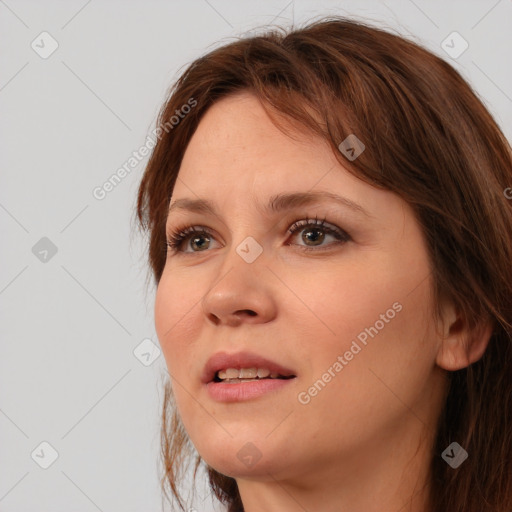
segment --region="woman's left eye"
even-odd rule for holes
[[[304,251],[317,250],[316,247],[324,248],[322,244],[327,236],[332,236],[335,240],[334,244],[330,244],[327,246],[348,242],[351,238],[343,229],[331,224],[325,225],[325,219],[319,221],[315,216],[315,219],[305,219],[294,222],[287,231],[293,235],[303,232],[301,239],[306,245],[296,244],[286,244],[289,245],[299,245]],[[215,240],[210,230],[206,227],[200,226],[188,226],[169,233],[166,244],[172,253],[188,253],[201,252],[209,248],[211,240]],[[182,250],[182,246],[185,241],[189,242],[187,248],[190,248],[190,242],[198,247],[198,250],[186,251]],[[206,245],[203,241],[207,240]]]
[[[343,229],[331,224],[325,225],[325,218],[322,220],[318,220],[315,216],[315,220],[306,219],[295,222],[288,230],[292,235],[302,232],[301,241],[313,243],[310,245],[300,246],[306,251],[311,250],[315,250],[314,247],[318,247],[325,239],[326,236],[332,236],[336,240],[335,245],[349,241],[350,237]]]

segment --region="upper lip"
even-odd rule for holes
[[[266,358],[250,352],[239,352],[235,353],[219,352],[209,358],[201,374],[201,382],[206,384],[214,380],[217,371],[229,368],[268,368],[273,373],[277,373],[283,376],[296,376],[293,371],[273,361]]]

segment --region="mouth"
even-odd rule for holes
[[[285,380],[295,378],[295,375],[282,375],[276,372],[272,372],[267,368],[259,368],[254,367],[250,368],[243,368],[239,369],[235,368],[229,368],[217,371],[214,376],[213,382],[218,383],[222,382],[227,383],[254,382],[261,380],[283,379]]]
[[[201,375],[201,383],[206,384],[213,382],[224,382],[233,379],[244,381],[248,380],[279,379],[296,377],[296,373],[292,370],[276,362],[262,356],[248,352],[239,352],[230,354],[226,352],[218,352],[208,359]]]
[[[280,390],[298,377],[295,372],[274,361],[252,353],[242,352],[231,354],[220,352],[211,357],[208,361],[201,376],[201,381],[205,386],[210,397],[216,401],[231,402],[249,400],[270,392]]]

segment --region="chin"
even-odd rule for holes
[[[284,457],[282,447],[277,457],[279,448],[270,443],[264,435],[247,437],[242,435],[222,442],[215,440],[207,440],[203,437],[203,442],[195,446],[202,459],[213,469],[222,474],[233,478],[254,477],[267,480],[270,474],[281,470],[280,465],[290,465],[290,460]],[[251,437],[254,441],[248,441]]]
[[[241,478],[250,479],[256,479],[260,481],[267,481],[272,480],[271,474],[273,475],[280,470],[278,461],[273,462],[267,458],[263,457],[256,463],[251,466],[241,462],[236,458],[236,452],[234,458],[224,459],[220,460],[218,456],[212,454],[212,458],[208,460],[203,457],[203,460],[212,468],[216,471],[226,476],[237,479]]]

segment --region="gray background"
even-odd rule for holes
[[[145,243],[134,230],[133,217],[136,191],[147,157],[101,201],[91,191],[104,183],[146,140],[168,87],[190,61],[214,47],[256,27],[274,22],[286,26],[326,14],[347,14],[395,29],[422,43],[451,63],[476,89],[508,137],[512,140],[512,1],[428,1],[424,0],[340,1],[260,0],[256,3],[225,0],[155,1],[0,1],[0,89],[1,171],[0,206],[1,247],[0,284],[0,512],[147,511],[162,509],[158,478],[159,422],[162,378],[166,372],[153,324],[154,287],[146,288]],[[455,30],[469,43],[468,50],[453,60],[440,45]],[[59,43],[56,51],[44,59],[31,47],[32,41],[48,50],[51,42],[38,36],[45,30]],[[213,510],[208,493],[203,490],[191,505],[199,511]],[[51,462],[51,449],[41,443],[49,443],[59,456],[46,470],[40,466]]]

